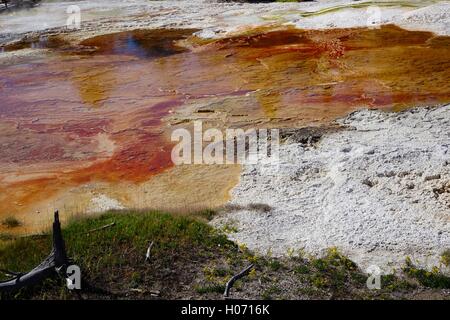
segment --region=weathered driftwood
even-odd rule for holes
[[[53,248],[49,256],[40,264],[28,273],[23,274],[8,272],[15,275],[15,277],[6,281],[0,282],[0,292],[15,291],[28,286],[34,285],[49,277],[59,273],[65,276],[65,272],[69,262],[66,253],[64,241],[62,235],[58,211],[56,211],[54,216],[53,231]]]
[[[234,276],[227,282],[224,294],[224,297],[229,297],[229,294],[230,290],[236,281],[241,278],[248,274],[253,267],[255,265],[251,264],[246,268],[236,275]]]
[[[145,262],[149,262],[151,257],[151,251],[154,244],[153,240],[149,245],[148,249],[147,249],[145,258]]]
[[[88,234],[99,231],[115,226],[115,222],[112,222],[112,223],[102,226],[98,228],[93,229],[86,232],[86,234]]]

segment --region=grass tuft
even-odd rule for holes
[[[417,280],[420,284],[426,287],[432,288],[443,289],[450,289],[450,277],[447,276],[439,272],[439,269],[435,267],[430,271],[418,268],[413,264],[410,258],[407,258],[403,270],[406,275]]]
[[[5,219],[0,223],[4,226],[8,228],[15,228],[21,226],[21,223],[17,218],[13,217],[9,217]]]
[[[446,266],[447,267],[449,267],[450,265],[450,249],[448,249],[444,251],[441,256],[441,260],[442,264]]]

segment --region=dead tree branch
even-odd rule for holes
[[[54,275],[59,271],[65,271],[69,262],[66,253],[65,244],[62,235],[58,211],[56,211],[54,215],[53,230],[53,247],[49,256],[40,264],[29,272],[24,274],[12,273],[16,276],[9,280],[0,282],[0,292],[16,291],[24,287],[34,285],[49,277]]]
[[[146,253],[145,262],[149,262],[151,257],[151,251],[154,244],[154,242],[152,241],[149,246]]]
[[[230,290],[236,281],[248,274],[253,267],[255,265],[251,264],[246,268],[236,275],[234,276],[227,282],[225,290],[224,295],[225,298],[229,297],[229,294]]]
[[[90,230],[85,233],[87,234],[99,231],[115,226],[115,222],[112,222],[112,223],[105,225],[101,227]]]

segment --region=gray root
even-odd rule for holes
[[[0,282],[0,292],[16,291],[24,287],[35,285],[45,279],[61,272],[65,275],[65,271],[69,263],[66,252],[65,245],[62,235],[58,211],[56,211],[54,215],[53,230],[53,247],[49,256],[37,266],[27,273],[23,274],[8,271],[9,274],[14,275],[14,278],[9,280]]]
[[[225,290],[224,295],[225,298],[229,297],[229,294],[230,290],[236,281],[241,278],[248,274],[253,267],[254,265],[252,264],[250,265],[244,269],[239,273],[235,275],[227,282]]]
[[[151,251],[154,244],[154,242],[152,241],[149,246],[146,253],[145,262],[146,262],[150,261],[151,255]]]

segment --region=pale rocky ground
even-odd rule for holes
[[[232,192],[232,204],[266,203],[273,208],[269,213],[239,210],[222,215],[214,221],[215,226],[227,223],[236,224],[238,232],[230,234],[231,238],[261,252],[271,250],[276,255],[285,255],[289,249],[303,249],[310,253],[319,254],[328,247],[337,246],[363,267],[374,264],[384,268],[398,267],[408,255],[427,266],[436,265],[441,252],[450,247],[449,202],[449,106],[436,109],[424,109],[395,114],[372,111],[359,111],[340,121],[347,129],[325,135],[316,146],[307,146],[291,141],[281,146],[282,164],[280,168],[244,167],[239,183]],[[407,1],[408,5],[386,6],[387,1],[380,1],[380,10],[364,8],[345,8],[318,15],[305,16],[309,13],[357,3],[348,0],[289,3],[252,4],[226,3],[198,0],[174,1],[137,1],[97,0],[99,1],[45,2],[32,10],[18,11],[0,15],[0,45],[26,36],[64,33],[75,42],[94,35],[141,28],[199,28],[198,36],[213,38],[229,35],[249,27],[273,25],[291,25],[307,29],[352,27],[394,23],[406,29],[431,31],[443,35],[450,35],[450,1]],[[199,168],[175,168],[149,181],[146,186],[151,194],[151,202],[169,209],[174,203],[165,203],[157,194],[165,194],[188,207],[197,204],[217,206],[229,199],[226,193],[236,182],[239,172],[239,167],[222,168],[220,174],[203,166]],[[114,192],[108,189],[89,197],[80,189],[68,191],[52,203],[52,208],[68,205],[65,197],[87,203],[90,212],[118,208],[138,203],[140,199],[132,199],[136,186],[125,185]],[[65,27],[68,16],[66,11],[69,5],[78,5],[81,10],[81,30],[69,30]],[[38,50],[26,49],[15,52],[0,54],[0,63],[11,63],[22,56],[42,54]],[[200,189],[196,197],[190,196],[192,189]],[[32,219],[41,220],[38,215]]]
[[[259,4],[220,2],[209,0],[150,1],[140,0],[129,1],[115,0],[99,0],[97,1],[65,1],[45,2],[33,9],[8,13],[0,15],[0,43],[34,32],[44,33],[48,32],[52,33],[69,32],[77,38],[88,37],[92,35],[139,28],[200,28],[200,36],[217,38],[251,26],[276,25],[294,25],[300,28],[309,29],[369,26],[394,23],[406,29],[431,31],[444,35],[450,34],[450,1],[376,1],[376,6],[367,5],[360,8],[349,8],[348,6],[368,2],[366,1],[334,0],[322,0],[314,2],[288,3],[257,3]],[[80,7],[81,19],[80,30],[70,30],[65,26],[70,16],[67,12],[68,8],[74,5]]]
[[[287,142],[280,146],[280,160],[278,165],[245,165],[239,183],[232,191],[233,197],[232,204],[239,208],[254,203],[268,204],[272,209],[266,213],[256,210],[236,209],[220,216],[214,221],[215,225],[232,225],[237,229],[237,233],[229,233],[231,238],[265,254],[269,250],[276,256],[285,255],[291,249],[319,255],[327,248],[336,246],[361,266],[376,265],[385,269],[401,265],[408,256],[421,265],[428,266],[438,265],[441,253],[450,246],[450,105],[442,107],[418,109],[397,113],[368,110],[358,111],[339,121],[346,129],[327,134],[316,144],[304,144],[288,138]]]

